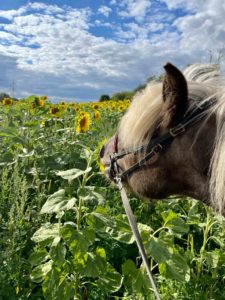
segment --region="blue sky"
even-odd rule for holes
[[[163,73],[163,63],[170,61],[182,68],[191,63],[198,62],[208,62],[211,52],[213,61],[217,61],[218,57],[225,45],[225,2],[217,0],[89,0],[27,1],[23,0],[2,0],[0,4],[0,66],[1,70],[0,85],[0,90],[12,94],[13,85],[16,97],[25,97],[31,94],[48,95],[52,101],[64,100],[71,101],[90,101],[97,100],[101,94],[112,94],[119,91],[134,89],[139,83],[144,83],[149,76]]]

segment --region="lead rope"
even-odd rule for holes
[[[125,190],[120,177],[116,176],[115,179],[117,183],[118,187],[120,191],[123,204],[129,223],[133,233],[140,253],[146,269],[153,291],[157,300],[161,300],[160,296],[157,289],[153,276],[150,269],[148,260],[140,234],[133,213]]]

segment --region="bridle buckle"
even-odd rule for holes
[[[120,177],[119,168],[117,162],[117,158],[115,156],[116,153],[114,153],[113,156],[110,156],[110,163],[109,172],[111,175],[113,179],[119,178]]]
[[[171,136],[174,137],[175,137],[181,133],[183,133],[185,131],[185,127],[184,125],[180,123],[181,124],[179,124],[175,127],[171,128],[169,131]]]
[[[155,154],[159,153],[163,148],[164,147],[160,144],[156,144],[152,149],[151,152],[153,152]]]

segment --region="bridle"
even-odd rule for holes
[[[132,173],[138,170],[149,160],[155,155],[164,153],[169,147],[174,139],[179,135],[183,133],[188,129],[205,118],[207,110],[214,104],[216,99],[213,98],[208,101],[206,101],[201,104],[195,104],[192,109],[188,111],[177,125],[171,128],[165,133],[157,137],[150,139],[149,143],[145,146],[143,145],[135,149],[129,149],[119,152],[118,151],[118,135],[115,136],[114,141],[114,151],[113,155],[110,159],[110,174],[113,178],[118,177],[123,181],[127,179]],[[140,160],[125,171],[119,172],[120,168],[117,161],[127,155],[132,154],[145,154],[144,158],[140,159]]]

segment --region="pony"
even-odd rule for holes
[[[120,152],[124,154],[119,156],[116,161],[119,170],[124,172],[144,158],[148,152],[148,145],[155,140],[171,132],[172,138],[168,146],[160,152],[156,152],[123,180],[126,186],[132,190],[139,197],[150,199],[165,199],[172,195],[188,196],[199,200],[212,207],[221,214],[225,214],[225,93],[222,76],[219,75],[219,69],[217,65],[207,64],[196,64],[190,65],[182,72],[170,62],[164,66],[165,73],[162,83],[150,82],[145,89],[135,95],[129,108],[122,118],[115,133],[103,146],[100,152],[100,159],[105,168],[105,175],[113,181],[114,177],[111,166],[113,154]],[[199,113],[199,121],[187,128],[181,128],[178,134],[172,135],[171,128],[179,128],[179,125],[195,108],[208,107]],[[143,151],[135,151],[138,149],[146,149]]]

